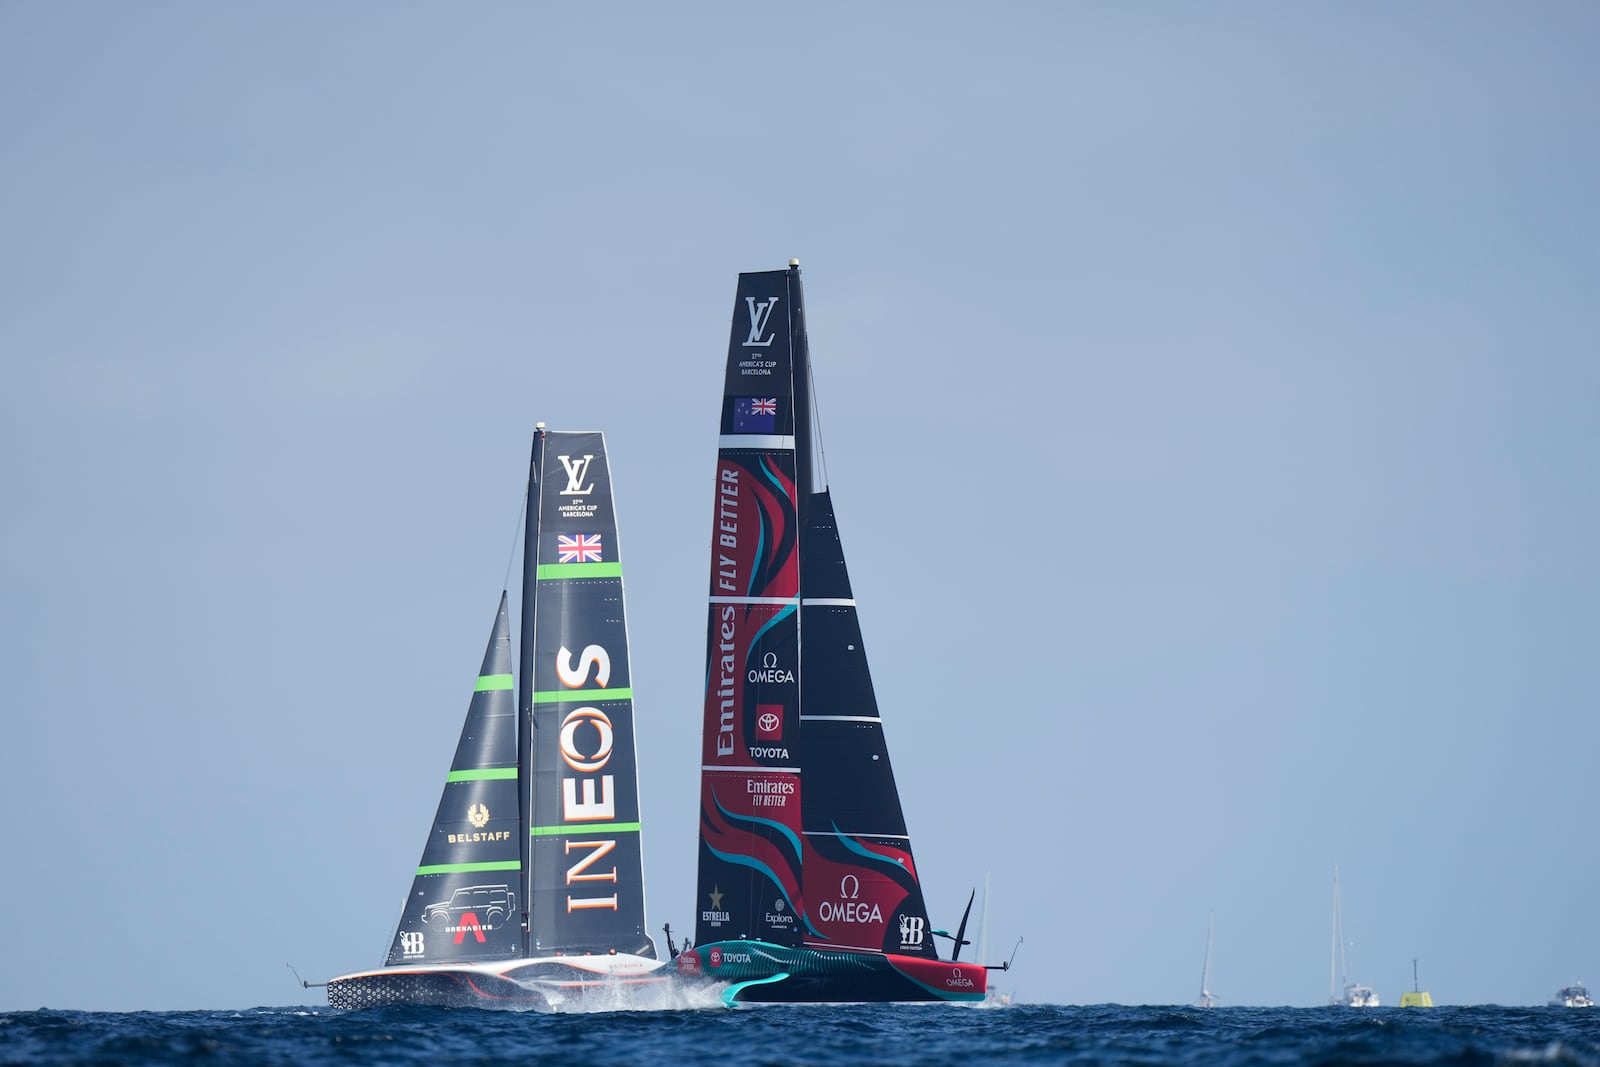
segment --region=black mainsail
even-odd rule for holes
[[[789,270],[740,274],[730,337],[721,418],[710,574],[696,941],[679,959],[679,970],[732,982],[724,999],[746,1001],[980,1001],[987,985],[982,965],[939,962],[888,754],[830,494],[816,479],[810,362],[798,265]]]
[[[551,433],[535,442],[528,513],[540,523],[527,542],[535,562],[523,585],[533,588],[533,624],[524,623],[522,707],[531,766],[528,882],[530,955],[620,952],[655,958],[655,948],[645,924],[634,718],[620,557],[608,459],[601,433]]]
[[[507,597],[504,592],[433,825],[383,969],[338,977],[327,984],[330,1005],[350,1008],[392,1003],[540,1007],[598,985],[662,979],[654,944],[646,933],[634,717],[619,542],[608,455],[602,433],[546,431],[541,423],[533,441],[525,532],[519,663],[514,675]]]

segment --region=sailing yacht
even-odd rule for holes
[[[812,380],[798,260],[787,269],[739,275],[720,409],[710,561],[695,940],[676,957],[680,974],[725,982],[724,1002],[819,1002],[984,1001],[988,970],[980,963],[960,962],[967,916],[953,937],[931,924],[890,760],[830,492],[815,453]],[[948,960],[935,948],[937,936],[953,941]]]
[[[633,702],[614,500],[604,436],[597,432],[547,431],[539,422],[533,442],[524,535],[519,670],[514,676],[508,594],[503,591],[453,761],[384,965],[326,982],[330,1006],[360,1008],[395,1004],[547,1008],[586,991],[668,979],[645,924]]]
[[[1345,941],[1343,932],[1338,872],[1335,865],[1333,880],[1333,896],[1332,951],[1330,961],[1330,1005],[1352,1007],[1379,1007],[1379,999],[1371,986],[1348,981],[1345,954]],[[1334,966],[1337,962],[1343,993],[1339,993],[1334,983]]]
[[[1209,990],[1209,963],[1211,954],[1214,914],[1208,918],[1208,930],[1200,990],[1196,1005],[1200,1008],[1213,1008],[1220,1006],[1220,1000]]]

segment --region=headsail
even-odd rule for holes
[[[620,553],[608,458],[602,433],[539,431],[532,454],[524,587],[525,613],[532,604],[532,623],[524,622],[521,705],[530,778],[528,843],[529,955],[629,953],[654,959],[656,953],[645,920],[634,716]]]
[[[802,559],[801,608],[803,694],[801,720],[807,787],[804,809],[806,886],[814,934],[806,940],[815,947],[855,947],[937,959],[935,948],[879,714],[830,497],[826,489],[809,500]]]
[[[506,595],[502,596],[456,752],[411,890],[386,959],[387,965],[499,960],[519,956],[521,872],[517,774],[517,721],[512,688],[512,662]]]

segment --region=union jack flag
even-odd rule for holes
[[[751,415],[776,415],[777,398],[751,398]]]
[[[557,535],[558,558],[560,563],[595,563],[602,562],[602,545],[601,534]]]

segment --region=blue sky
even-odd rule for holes
[[[176,1009],[305,1003],[283,964],[320,978],[380,962],[449,762],[514,541],[533,423],[608,432],[621,520],[640,737],[649,920],[691,928],[705,579],[721,376],[736,273],[803,261],[827,467],[924,888],[936,923],[949,923],[989,871],[996,949],[1026,937],[1008,986],[1024,1000],[1179,1004],[1196,996],[1208,913],[1217,915],[1211,986],[1228,1004],[1315,1005],[1327,997],[1332,866],[1340,865],[1352,974],[1397,1003],[1415,959],[1436,1002],[1529,1004],[1600,968],[1593,895],[1600,516],[1600,350],[1593,311],[1600,273],[1599,10],[1588,4],[813,4],[796,13],[740,5],[40,4],[0,3],[0,678],[10,737],[0,750],[0,804],[13,826],[0,880],[12,924],[0,1008]]]

